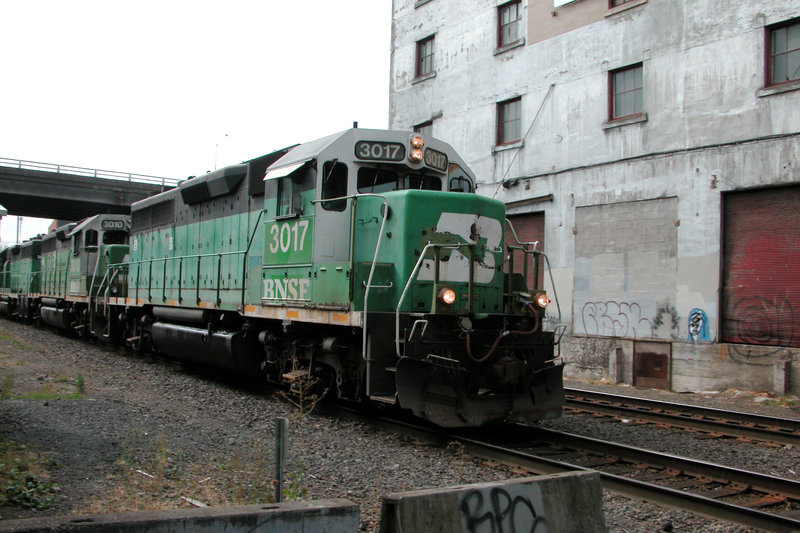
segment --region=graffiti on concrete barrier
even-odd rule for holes
[[[792,305],[788,299],[780,297],[765,298],[749,297],[733,303],[731,312],[727,314],[725,324],[727,340],[742,344],[731,344],[729,354],[734,361],[751,364],[772,364],[776,357],[786,353],[785,347],[795,345],[794,326],[795,319]]]
[[[570,341],[569,346],[569,350],[570,358],[575,366],[582,369],[595,370],[601,370],[605,371],[609,365],[609,352],[616,342],[614,339],[602,338],[573,337]]]
[[[708,319],[707,315],[704,310],[697,308],[693,308],[689,314],[688,323],[689,340],[694,341],[710,341]]]
[[[582,315],[582,323],[586,334],[619,337],[654,337],[654,327],[650,319],[643,317],[641,308],[638,303],[608,301],[606,302],[588,302],[583,306]]]
[[[518,485],[506,487],[497,487],[469,490],[460,497],[461,522],[465,532],[474,533],[547,533],[546,519],[537,510],[542,508],[541,496],[537,487],[530,485]]]

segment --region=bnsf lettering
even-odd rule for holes
[[[306,278],[288,278],[286,279],[264,279],[264,299],[309,300],[310,280]]]

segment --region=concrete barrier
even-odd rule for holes
[[[505,481],[399,493],[383,496],[380,533],[424,532],[429,533],[522,533],[607,533],[602,507],[602,491],[599,475],[588,471],[523,478]]]
[[[47,517],[29,519],[0,521],[0,533],[33,533],[56,532],[85,533],[236,533],[357,533],[359,525],[359,509],[357,505],[343,498],[317,501],[231,507],[213,507],[198,509],[180,509],[151,512],[133,512],[99,515]]]

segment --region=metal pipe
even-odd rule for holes
[[[283,501],[283,482],[288,443],[288,419],[284,418],[277,418],[275,426],[275,442],[274,465],[274,503],[280,503]]]

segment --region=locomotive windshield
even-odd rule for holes
[[[110,231],[105,231],[103,234],[103,245],[116,244],[125,244],[127,235],[126,231],[120,230],[114,230]]]
[[[442,190],[442,181],[439,177],[420,174],[402,173],[382,168],[361,167],[358,172],[357,185],[359,193],[380,193],[407,189]]]

